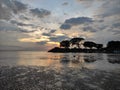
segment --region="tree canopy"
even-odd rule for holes
[[[120,41],[109,41],[107,44],[107,49],[120,49]]]
[[[85,41],[83,45],[86,49],[87,47],[91,49],[94,47],[97,47],[97,44],[94,42],[90,41],[86,41],[86,43]]]
[[[70,41],[70,43],[72,46],[75,45],[79,48],[80,48],[80,43],[83,39],[84,41],[84,38],[72,38]]]
[[[67,48],[71,47],[70,46],[70,44],[69,40],[65,40],[60,42],[60,47]]]

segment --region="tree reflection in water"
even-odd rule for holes
[[[76,54],[70,53],[68,55],[68,53],[60,57],[60,63],[65,64],[71,64],[72,65],[77,64],[75,65],[81,64],[85,62],[89,63],[94,62],[96,61],[96,57],[94,55],[90,56],[86,56],[81,54],[78,54],[74,53]]]
[[[95,62],[96,60],[97,59],[93,56],[89,56],[86,58],[85,56],[84,61],[90,63],[91,62]]]
[[[120,64],[120,59],[119,55],[115,54],[107,54],[108,59],[107,57],[107,59],[109,63],[116,64],[114,63]]]

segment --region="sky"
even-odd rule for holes
[[[74,37],[84,37],[86,41],[92,41],[106,45],[108,41],[115,40],[120,40],[120,0],[0,0],[0,50],[37,50],[46,51],[56,46],[58,46],[60,41],[65,40],[69,40]]]

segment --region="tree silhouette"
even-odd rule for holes
[[[70,40],[70,44],[73,45],[71,46],[76,45],[79,49],[81,44],[79,43],[83,40],[85,39],[83,38],[73,38]]]
[[[60,42],[60,47],[69,48],[70,47],[70,43],[69,40],[65,40]]]
[[[97,46],[97,49],[102,49],[103,48],[103,44],[97,44],[96,48]]]
[[[120,41],[109,41],[107,45],[107,49],[110,50],[116,49],[120,49]]]
[[[96,47],[97,49],[97,44],[91,41],[86,41],[86,43],[85,41],[83,45],[86,49],[87,47],[91,49],[93,49],[91,48]]]

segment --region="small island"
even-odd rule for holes
[[[78,53],[76,52],[83,53],[120,53],[120,41],[109,41],[106,46],[107,47],[103,47],[103,44],[99,44],[92,41],[87,41],[83,38],[80,38],[76,37],[78,38],[73,38],[69,40],[65,40],[61,41],[59,47],[55,47],[47,52],[49,52],[62,53],[73,52],[76,53],[74,52]]]

